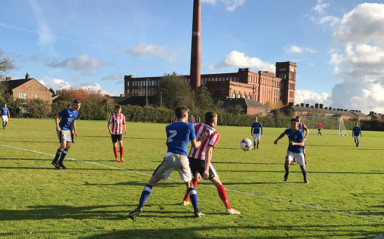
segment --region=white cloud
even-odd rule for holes
[[[53,31],[49,26],[44,16],[44,14],[38,2],[38,1],[33,0],[29,0],[29,3],[31,7],[33,15],[34,15],[37,21],[39,26],[37,31],[39,36],[39,43],[41,47],[46,47],[47,45],[51,45],[55,43],[55,35]]]
[[[70,83],[67,82],[61,79],[54,79],[52,80],[47,82],[43,80],[39,80],[39,82],[45,86],[45,87],[49,89],[52,88],[54,91],[62,89],[70,89],[71,87]]]
[[[359,109],[366,113],[371,110],[382,110],[384,103],[384,4],[373,3],[373,4],[364,3],[355,7],[354,9],[344,15],[339,22],[335,25],[333,37],[337,42],[341,43],[341,48],[330,50],[330,64],[333,65],[335,74],[344,80],[342,83],[337,84],[333,87],[331,99],[334,107],[341,107],[351,109]]]
[[[160,59],[168,61],[172,61],[177,58],[177,55],[172,53],[170,49],[168,47],[151,44],[140,44],[132,48],[123,50],[123,53],[127,53],[133,56],[138,57],[150,56],[151,55],[156,56]]]
[[[236,8],[241,6],[244,5],[245,1],[246,0],[202,0],[202,3],[205,3],[215,5],[218,3],[216,2],[221,2],[225,6],[227,11],[234,11]]]
[[[252,67],[256,68],[261,71],[268,71],[275,72],[275,67],[274,65],[267,62],[263,62],[263,61],[256,57],[251,57],[245,56],[245,54],[241,52],[237,51],[232,51],[227,55],[225,59],[220,62],[219,64],[210,66],[211,69],[220,68],[235,67],[239,68],[243,67],[252,68]]]
[[[295,103],[298,104],[303,103],[307,103],[313,105],[317,103],[322,104],[324,104],[324,106],[328,106],[331,105],[330,95],[327,93],[323,93],[319,94],[314,92],[310,90],[306,90],[302,89],[303,90],[296,90],[295,93]]]
[[[340,21],[336,26],[333,35],[335,39],[342,43],[354,42],[355,43],[366,43],[371,41],[375,41],[379,44],[384,45],[384,4],[374,3],[365,3],[355,7],[353,10],[343,16]]]
[[[113,80],[122,80],[123,82],[123,76],[119,73],[113,73],[115,74],[110,74],[102,78],[102,80],[112,81]]]
[[[320,14],[321,14],[325,11],[323,10],[329,6],[329,4],[327,3],[323,3],[323,0],[318,0],[317,3],[317,5],[312,9],[315,11],[319,13]]]
[[[284,48],[286,52],[297,53],[303,53],[308,52],[313,54],[317,53],[316,51],[311,48],[306,47],[294,46],[288,46]]]
[[[70,68],[76,70],[94,69],[98,69],[102,67],[103,63],[103,61],[99,59],[89,57],[87,54],[72,58],[67,58],[60,62],[54,61],[49,64],[50,67],[58,68]]]

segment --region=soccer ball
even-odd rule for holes
[[[249,151],[252,148],[253,144],[251,140],[247,138],[244,138],[240,143],[240,148],[245,151]]]

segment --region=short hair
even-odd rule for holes
[[[67,108],[71,107],[71,105],[67,105]]]
[[[116,105],[115,108],[115,110],[121,108],[119,109],[123,108],[119,105]]]
[[[79,100],[75,99],[73,102],[74,104],[81,103]]]
[[[302,116],[296,116],[296,118],[298,121],[301,117]]]
[[[293,118],[289,121],[294,122],[299,122],[297,118]]]
[[[211,125],[213,121],[214,118],[217,117],[217,113],[215,112],[206,112],[205,115],[205,124]]]
[[[178,106],[175,110],[175,114],[178,119],[180,119],[184,116],[183,115],[189,112],[189,108],[185,106]]]

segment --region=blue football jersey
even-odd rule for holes
[[[59,125],[62,130],[70,130],[70,124],[78,117],[79,111],[77,111],[73,112],[71,108],[68,108],[63,110],[59,113],[58,114],[61,118]]]
[[[297,143],[302,142],[300,141],[304,140],[304,135],[302,131],[301,130],[297,130],[293,132],[294,131],[290,128],[287,128],[284,133],[288,136],[289,140]],[[295,146],[289,145],[288,148],[288,150],[294,153],[302,153],[303,151],[302,146]]]
[[[1,107],[1,115],[7,116],[8,114],[8,110],[10,110],[6,107]]]
[[[353,135],[356,136],[360,136],[361,132],[361,128],[357,126],[355,126],[354,128],[353,126],[352,132],[353,130]]]
[[[259,122],[255,122],[253,123],[252,124],[253,134],[260,134],[260,132],[263,133],[263,128],[261,123]]]
[[[182,122],[179,121],[174,123],[167,126],[166,128],[168,152],[170,152],[182,155],[187,156],[187,151],[188,145],[190,140],[192,140],[196,138],[195,133],[195,129],[192,123]]]

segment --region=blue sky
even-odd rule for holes
[[[202,0],[201,53],[202,73],[235,72],[242,67],[250,67],[252,71],[274,71],[274,63],[282,61],[291,61],[297,63],[296,103],[322,103],[326,106],[349,109],[359,109],[365,112],[374,111],[384,113],[384,4],[377,1],[353,0]],[[27,72],[46,86],[54,89],[86,87],[113,95],[123,94],[123,75],[144,76],[160,76],[168,73],[189,74],[193,0],[46,0],[0,0],[2,11],[0,15],[0,49],[3,55],[9,57],[17,68],[6,73],[14,79],[24,77]]]

